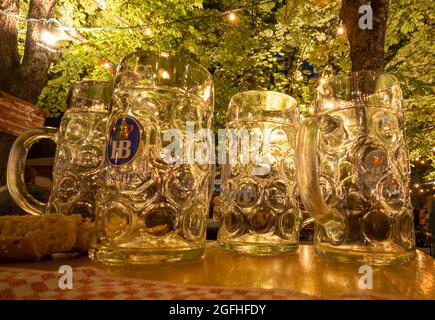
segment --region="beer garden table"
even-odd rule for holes
[[[373,289],[361,289],[359,285],[360,278],[365,275],[359,273],[359,265],[340,263],[316,256],[312,245],[302,245],[294,255],[268,256],[246,256],[229,253],[219,248],[215,241],[209,241],[204,259],[198,261],[160,264],[154,265],[137,265],[114,267],[97,264],[85,257],[47,260],[33,263],[0,264],[0,299],[435,299],[435,260],[430,256],[418,250],[415,260],[407,264],[391,266],[373,266]],[[71,265],[73,289],[59,288],[59,279],[64,275],[58,272],[61,265]]]

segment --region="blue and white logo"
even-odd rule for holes
[[[123,116],[114,121],[110,129],[107,149],[107,158],[110,164],[118,166],[128,163],[134,159],[140,148],[141,144],[141,136],[142,130],[140,125],[134,118],[127,116]]]

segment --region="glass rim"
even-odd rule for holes
[[[73,86],[79,85],[90,84],[88,85],[101,84],[108,85],[113,84],[113,81],[103,80],[80,80],[82,81],[77,81],[73,83]]]
[[[67,105],[67,109],[81,108],[85,108],[85,105],[77,106],[76,107],[76,103],[82,99],[86,99],[89,101],[99,101],[103,103],[106,107],[104,108],[100,107],[100,109],[110,109],[111,97],[113,93],[114,85],[113,81],[85,80],[82,81],[78,81],[71,85],[70,89],[68,93],[66,101]],[[88,108],[92,108],[89,105]]]
[[[351,79],[352,77],[365,79],[366,77],[363,76],[367,75],[373,77],[373,79],[377,79],[378,77],[383,76],[387,77],[392,80],[392,85],[389,86],[381,90],[374,92],[378,93],[386,91],[391,89],[393,85],[400,85],[400,83],[396,76],[395,76],[390,73],[384,71],[368,70],[362,70],[358,71],[354,71],[346,72],[335,74],[330,77],[326,78],[321,78],[325,81],[319,84],[316,89],[316,90],[321,87],[334,82],[347,79]]]
[[[397,80],[395,76],[394,75],[390,73],[385,71],[369,70],[360,70],[356,71],[350,71],[333,74],[329,79],[342,76],[346,76],[363,74],[380,75],[386,75],[391,77]]]
[[[248,91],[243,91],[236,94],[231,97],[229,104],[231,106],[236,100],[241,98],[242,97],[250,96],[254,96],[258,95],[259,96],[263,94],[269,95],[278,96],[284,99],[288,99],[291,103],[292,106],[298,106],[298,103],[296,99],[291,96],[287,94],[271,90],[246,90]],[[289,110],[287,109],[282,109],[285,110]]]
[[[92,86],[113,86],[114,82],[113,81],[109,81],[91,80],[85,80],[81,81],[78,81],[72,84],[71,89],[72,90],[77,87],[80,87],[85,85]]]
[[[152,57],[160,59],[165,59],[167,60],[176,58],[182,63],[186,65],[192,65],[199,70],[208,77],[210,81],[214,81],[212,75],[205,67],[189,58],[187,58],[179,54],[175,53],[171,53],[164,51],[158,51],[160,52],[149,50],[139,50],[128,54],[122,58],[121,62],[120,62],[116,71],[117,75],[121,72],[122,67],[124,66],[126,62],[136,57],[144,58],[147,57]]]

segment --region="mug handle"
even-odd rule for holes
[[[327,234],[333,242],[338,243],[342,241],[344,237],[345,222],[343,216],[334,208],[329,207],[324,200],[320,187],[318,172],[317,154],[319,126],[319,122],[318,118],[314,116],[306,119],[301,125],[297,136],[296,157],[296,168],[298,185],[301,199],[310,215],[314,218],[315,222],[323,226]]]
[[[39,201],[32,196],[28,191],[25,183],[24,174],[27,155],[30,148],[34,143],[42,139],[49,139],[57,143],[58,140],[57,129],[50,127],[40,127],[42,128],[32,129],[21,134],[16,140],[13,145],[8,159],[7,172],[7,185],[10,193],[14,201],[25,211],[33,215],[40,215],[45,212],[46,204]]]

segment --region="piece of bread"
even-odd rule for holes
[[[12,236],[5,236],[0,234],[0,261],[10,262],[17,261],[35,261],[39,260],[43,257],[43,253],[39,249],[36,243],[32,242],[28,239],[23,239],[22,237]]]
[[[93,223],[84,219],[79,215],[46,214],[41,216],[6,216],[0,217],[0,261],[36,261],[47,255],[64,252],[68,252],[72,250],[87,251],[90,239],[93,229]]]

